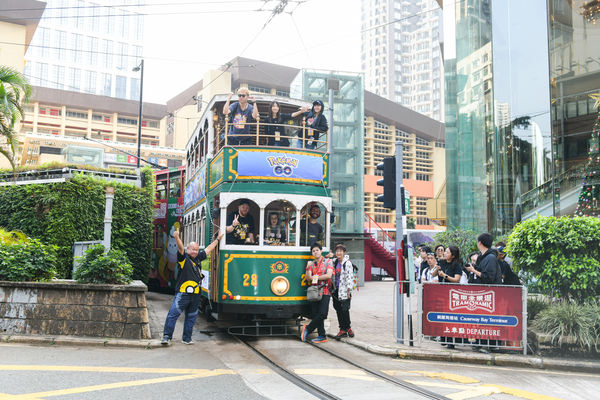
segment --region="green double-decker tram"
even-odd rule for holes
[[[203,293],[202,311],[218,320],[234,321],[240,330],[236,333],[257,334],[259,325],[266,333],[273,332],[272,327],[285,327],[284,321],[308,315],[309,307],[306,297],[305,267],[311,258],[310,243],[319,242],[326,253],[330,247],[330,229],[333,218],[331,194],[329,188],[329,160],[327,132],[321,132],[315,141],[301,117],[272,124],[261,123],[263,117],[255,122],[235,125],[247,127],[248,132],[244,134],[232,134],[230,121],[221,112],[227,97],[218,95],[209,104],[187,146],[187,167],[184,194],[184,211],[183,224],[184,242],[196,241],[203,247],[212,241],[218,231],[227,232],[216,249],[202,265],[204,277],[200,288],[189,288]],[[272,96],[260,96],[256,101],[262,116],[266,114],[273,100],[281,100]],[[277,103],[282,111],[289,114],[305,103],[288,99]]]

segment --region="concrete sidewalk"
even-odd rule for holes
[[[572,359],[525,356],[520,353],[502,354],[484,354],[472,351],[471,346],[458,346],[454,351],[441,347],[439,343],[425,340],[418,346],[401,345],[396,343],[393,324],[394,304],[393,300],[394,282],[385,281],[381,282],[368,282],[353,296],[350,313],[355,337],[341,339],[346,343],[372,353],[394,357],[419,360],[427,360],[492,365],[600,373],[600,361],[587,361]],[[152,340],[121,340],[101,338],[62,336],[0,335],[0,341],[4,343],[27,343],[35,345],[60,345],[134,347],[150,349],[160,346],[163,325],[173,297],[169,295],[147,292],[147,303]],[[334,336],[339,331],[335,310],[330,306],[329,317],[325,324],[329,336]],[[214,330],[215,326],[200,315],[196,323],[194,336],[201,335],[207,330]],[[174,343],[181,337],[184,317],[180,317],[174,333]],[[414,297],[413,313],[416,313],[416,302]]]
[[[395,337],[394,328],[394,281],[382,281],[380,282],[367,282],[353,295],[350,313],[352,328],[355,334],[355,338],[342,338],[343,342],[376,354],[409,359],[428,360],[506,366],[600,373],[600,361],[592,361],[561,358],[554,358],[534,356],[526,356],[519,352],[485,354],[473,351],[470,345],[464,346],[457,345],[455,350],[450,350],[431,340],[424,340],[414,346],[409,346],[407,341],[403,344],[398,344]],[[336,311],[330,306],[329,318],[326,324],[328,334],[331,338],[339,332]],[[416,327],[416,299],[413,295],[412,304],[413,322]],[[405,324],[405,338],[409,337],[407,324]]]

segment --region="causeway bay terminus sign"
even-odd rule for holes
[[[520,341],[522,337],[522,288],[516,287],[434,284],[423,284],[423,334],[433,336],[439,336]]]
[[[245,177],[258,177],[288,180],[313,181],[320,182],[323,178],[323,163],[321,155],[301,152],[283,152],[252,150],[238,150],[238,179],[242,179]]]

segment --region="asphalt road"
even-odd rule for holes
[[[231,399],[309,399],[313,397],[275,373],[261,360],[240,342],[208,326],[202,321],[194,337],[196,344],[189,347],[175,340],[171,347],[148,350],[90,347],[38,346],[11,344],[0,344],[0,399],[100,399],[135,398],[153,399],[176,398]],[[597,389],[600,385],[600,377],[590,374],[505,368],[420,361],[399,360],[367,353],[343,343],[331,341],[323,345],[336,352],[367,366],[456,400],[465,399],[597,399]],[[413,399],[417,397],[390,385],[293,338],[267,338],[256,341],[258,347],[301,376],[345,399]]]

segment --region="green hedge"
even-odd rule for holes
[[[0,188],[0,225],[8,230],[19,230],[45,243],[57,246],[58,261],[57,266],[59,278],[70,278],[73,260],[72,247],[75,241],[102,240],[104,230],[105,188],[112,185],[115,189],[111,244],[114,248],[125,251],[134,268],[133,278],[146,282],[151,264],[153,196],[153,175],[150,168],[143,168],[146,186],[143,190],[130,185],[106,181],[83,175],[77,174],[70,181],[57,183],[5,186]]]
[[[525,272],[532,280],[539,289],[546,293],[580,301],[597,296],[600,292],[600,219],[592,217],[538,217],[517,224],[509,237],[507,249],[508,254],[513,260],[513,266]]]
[[[43,245],[39,240],[32,239],[28,239],[24,241],[0,242],[0,280],[11,281],[47,281],[53,279],[56,275],[56,264],[57,260],[55,248],[52,246]]]
[[[76,257],[82,261],[74,274],[74,279],[81,283],[114,284],[126,284],[130,283],[133,269],[126,256],[125,252],[112,248],[105,255],[105,249],[103,245],[90,246],[83,257]]]

